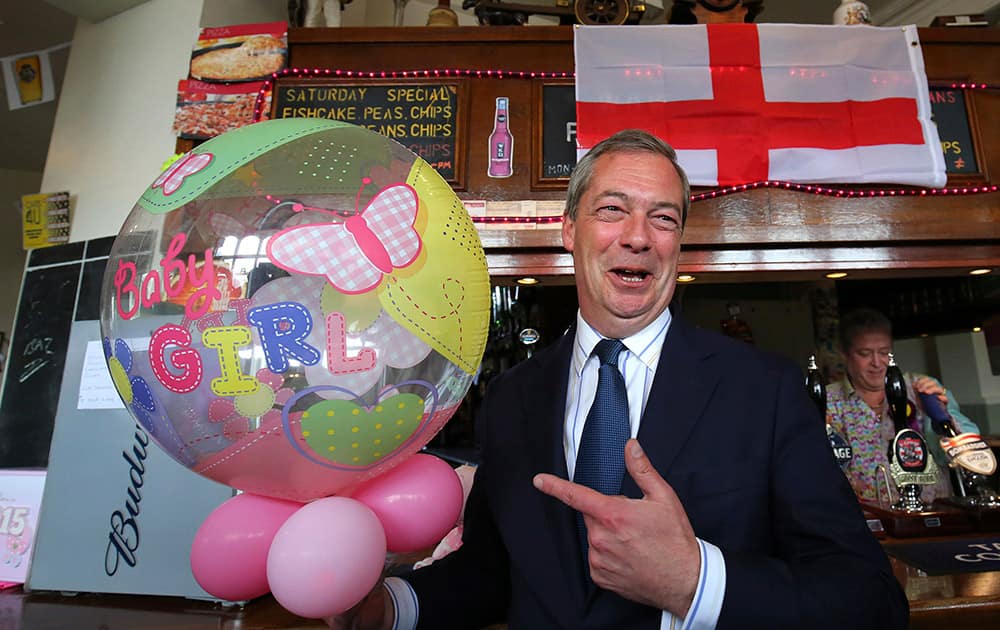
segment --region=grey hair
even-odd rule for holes
[[[843,352],[848,353],[859,336],[870,333],[882,333],[892,339],[892,324],[890,319],[880,311],[867,307],[859,307],[845,314],[841,317],[838,327],[838,335],[841,348]]]
[[[690,185],[686,174],[678,162],[676,152],[669,144],[657,137],[641,129],[625,129],[601,141],[580,159],[572,172],[568,185],[565,210],[564,215],[570,219],[576,219],[579,204],[592,179],[594,164],[600,157],[607,154],[635,152],[661,155],[667,158],[674,167],[681,181],[683,190],[682,213],[682,227],[686,222],[690,205]]]

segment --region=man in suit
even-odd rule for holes
[[[880,547],[868,531],[853,493],[835,463],[796,366],[785,360],[691,325],[671,305],[690,194],[686,178],[670,146],[644,132],[627,129],[597,145],[576,165],[568,189],[562,241],[574,257],[579,307],[576,327],[552,346],[493,379],[477,418],[482,458],[466,508],[463,547],[432,565],[387,582],[349,615],[330,621],[334,628],[474,628],[505,621],[512,630],[552,628],[903,628],[907,622],[907,602]],[[596,440],[594,427],[617,421],[620,426]],[[595,444],[612,441],[614,446],[595,455]]]

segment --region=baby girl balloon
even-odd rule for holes
[[[114,384],[137,423],[175,460],[210,479],[259,495],[302,501],[336,494],[386,472],[425,445],[454,413],[471,383],[485,346],[489,308],[489,277],[478,235],[460,199],[428,164],[397,143],[360,126],[314,119],[280,119],[242,127],[206,142],[172,164],[147,189],[129,215],[112,248],[102,289],[101,320],[105,353]]]

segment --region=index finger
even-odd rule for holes
[[[540,491],[562,502],[568,506],[585,514],[593,514],[608,500],[607,496],[589,487],[569,481],[548,473],[539,473],[533,479],[533,484]]]

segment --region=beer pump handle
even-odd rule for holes
[[[806,385],[807,392],[810,398],[816,405],[824,422],[826,417],[826,410],[827,394],[822,373],[819,369],[814,355],[810,355],[807,368]]]
[[[920,398],[925,411],[932,422],[932,429],[939,435],[949,437],[954,437],[957,433],[949,413],[938,397],[934,394],[919,393]]]
[[[893,354],[890,352],[885,378],[885,391],[890,413],[894,422],[896,432],[906,428],[907,390],[905,380],[902,372],[895,362]]]

